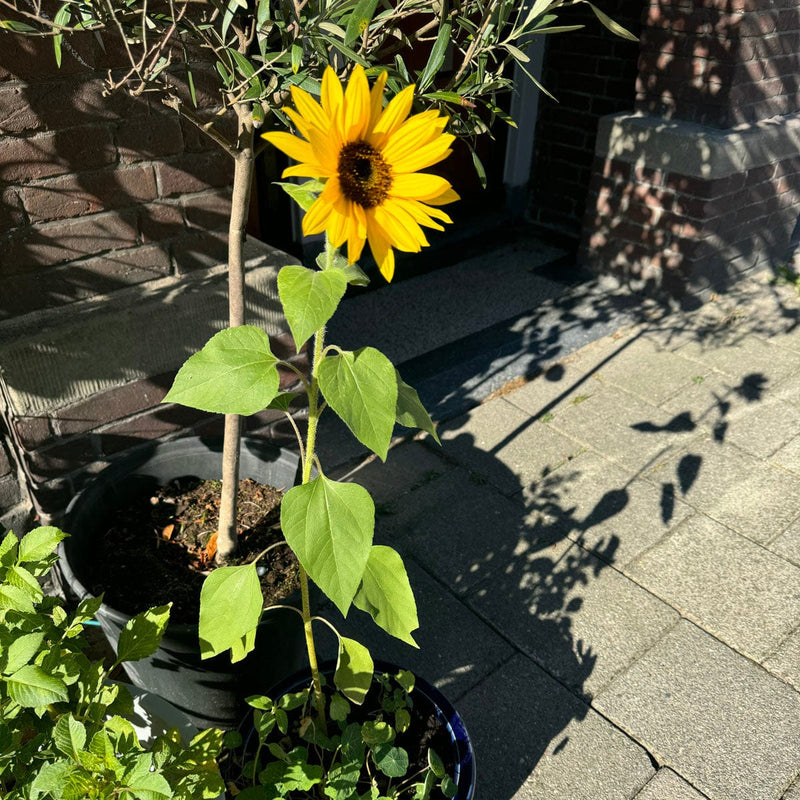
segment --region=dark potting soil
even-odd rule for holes
[[[412,691],[411,695],[413,706],[410,712],[410,726],[403,732],[397,734],[394,745],[405,750],[410,758],[406,777],[418,775],[428,767],[428,749],[432,749],[442,760],[446,774],[453,778],[455,774],[456,761],[452,741],[446,727],[437,718],[435,706],[418,692]],[[392,715],[383,714],[381,704],[381,688],[377,681],[373,681],[362,706],[351,705],[351,711],[345,723],[361,724],[383,718],[392,723]],[[316,714],[313,710],[299,708],[288,712],[289,722],[288,734],[294,741],[281,741],[286,751],[297,745],[309,746],[297,733],[307,714]],[[360,792],[366,791],[371,784],[371,776],[375,778],[382,795],[390,783],[395,786],[406,779],[391,779],[373,768],[373,775],[364,777],[364,784],[358,788]],[[257,739],[251,725],[246,729],[240,728],[245,737],[241,761],[247,761],[253,757]],[[436,784],[430,795],[430,800],[448,800]],[[289,800],[299,800],[313,796],[300,791],[288,794]],[[228,773],[226,782],[232,778],[232,765],[222,764],[223,774]],[[337,723],[328,719],[329,736],[337,729]],[[322,689],[329,698],[332,691],[329,685]],[[262,752],[265,758],[272,758],[265,747]],[[234,798],[233,793],[229,789],[225,798]],[[247,737],[248,729],[252,738]]]
[[[97,594],[103,591],[106,604],[132,616],[153,606],[173,603],[170,619],[176,622],[198,623],[201,586],[206,576],[214,569],[215,535],[218,524],[221,482],[187,477],[175,479],[155,492],[143,495],[117,511],[109,529],[97,544],[99,551],[92,561],[91,573],[86,576],[89,589]],[[270,546],[284,541],[280,526],[280,506],[283,490],[245,479],[239,483],[237,512],[238,548],[231,565],[247,563]],[[299,588],[298,564],[289,547],[284,544],[273,548],[259,559],[258,567],[265,604],[281,603]]]

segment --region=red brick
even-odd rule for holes
[[[173,163],[159,163],[155,165],[162,197],[198,192],[211,188],[219,188],[231,185],[233,176],[233,161],[227,154],[221,152],[213,154],[187,154]]]
[[[11,266],[14,271],[20,271],[26,268],[53,265],[95,255],[105,251],[129,247],[137,243],[133,212],[126,211],[119,214],[112,213],[100,214],[76,220],[47,223],[28,229],[7,241],[5,249],[0,245],[0,263]]]
[[[228,240],[227,233],[204,233],[185,236],[171,245],[171,252],[178,274],[184,274],[194,270],[212,267],[227,263],[228,257]]]
[[[74,74],[87,74],[94,65],[93,34],[89,33],[74,35],[70,37],[71,50],[65,46],[62,50],[62,63],[60,69],[55,60],[54,50],[51,38],[39,38],[11,35],[4,33],[0,50],[0,81],[16,80],[40,81],[45,77],[61,77]],[[80,63],[73,54],[73,49],[85,64]]]
[[[138,226],[142,236],[142,241],[146,243],[157,242],[162,242],[184,234],[185,230],[184,220],[181,206],[176,202],[157,202],[140,207],[138,219]]]
[[[21,502],[23,495],[16,476],[8,475],[0,478],[0,514],[12,508],[16,505]]]
[[[28,454],[26,464],[33,479],[37,481],[44,481],[55,478],[62,478],[68,473],[84,467],[97,459],[99,454],[92,440],[88,437],[80,437],[57,443],[49,447],[40,449]]]
[[[163,375],[139,380],[98,394],[55,412],[53,416],[53,425],[57,433],[62,436],[70,436],[87,432],[157,406],[161,402],[173,380],[174,372]]]
[[[156,112],[148,108],[142,115],[125,121],[116,131],[116,141],[121,161],[127,163],[151,159],[157,159],[181,153],[183,149],[183,141],[179,119],[174,111],[167,110]]]
[[[4,189],[0,190],[0,232],[8,231],[16,227],[26,224],[27,220],[18,191],[13,187],[9,187]]]
[[[24,416],[15,418],[12,423],[21,445],[27,450],[32,450],[47,442],[52,436],[49,419],[44,416]]]
[[[151,441],[192,427],[208,417],[207,413],[186,407],[168,404],[104,428],[98,434],[102,454],[112,455],[146,441]]]
[[[157,190],[153,168],[148,165],[82,173],[26,186],[20,190],[25,208],[33,222],[76,217],[114,208],[136,205],[157,198]]]
[[[191,227],[207,230],[227,229],[229,225],[231,208],[231,197],[229,191],[209,192],[197,195],[184,196],[181,201],[183,206],[187,224]]]
[[[39,309],[54,307],[100,295],[107,294],[121,288],[166,276],[172,271],[168,254],[156,246],[140,247],[131,250],[115,252],[60,267],[33,270],[17,275],[3,277],[3,290],[0,294],[0,319],[5,319]]]
[[[29,180],[73,172],[99,168],[115,161],[116,157],[110,130],[102,126],[89,126],[51,133],[21,139],[7,139],[3,144],[3,156],[0,160],[0,180],[10,182]]]
[[[13,467],[2,441],[0,441],[0,476],[3,476],[7,474],[16,473],[16,468]]]

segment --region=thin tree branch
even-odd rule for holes
[[[174,95],[162,98],[162,103],[173,110],[193,124],[207,135],[228,153],[232,158],[238,157],[238,151],[235,145],[217,129],[213,125],[213,121],[205,121],[194,112],[187,108],[183,103],[180,98]]]

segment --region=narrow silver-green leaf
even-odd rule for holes
[[[245,639],[257,627],[260,620],[263,601],[255,563],[238,566],[229,566],[216,569],[205,579],[201,592],[199,623],[199,635],[202,658],[208,658],[221,653],[230,648],[238,655],[254,642],[252,637]]]
[[[422,73],[419,78],[417,90],[423,93],[431,83],[443,65],[447,50],[451,43],[452,19],[448,17],[441,20],[439,30],[426,65]]]
[[[345,35],[345,44],[349,46],[353,44],[369,26],[377,6],[378,0],[359,0],[347,24]]]
[[[618,23],[612,19],[592,3],[590,1],[588,4],[601,23],[610,31],[616,35],[634,42],[638,42],[639,38],[630,32]]]
[[[387,546],[375,545],[371,549],[360,587],[354,598],[354,603],[357,608],[370,614],[376,623],[389,634],[415,647],[418,647],[411,634],[419,625],[415,600],[402,558],[395,550]]]
[[[117,662],[134,661],[149,657],[156,652],[168,623],[171,604],[145,610],[128,621],[120,634],[117,650]]]
[[[283,267],[279,272],[277,281],[279,295],[297,350],[331,318],[346,290],[347,280],[340,270],[317,271],[297,265]]]
[[[387,455],[395,420],[397,400],[397,382],[393,365],[384,355],[374,348],[364,348],[354,352],[345,352],[325,358],[318,366],[319,386],[329,405],[346,424],[357,438],[385,461]]]
[[[281,526],[287,542],[310,577],[345,616],[361,582],[370,552],[374,528],[374,504],[366,489],[357,484],[336,482],[321,475],[309,483],[294,487],[285,494],[281,504]]]
[[[368,649],[355,640],[340,636],[340,646],[336,670],[334,676],[334,683],[341,693],[349,700],[357,705],[362,704],[371,684],[374,670],[374,664]]]
[[[259,328],[246,325],[223,330],[213,336],[201,350],[189,358],[180,369],[171,388],[163,402],[174,402],[213,413],[249,415],[264,410],[279,390],[279,376],[276,366],[277,360],[271,352],[268,335]]]

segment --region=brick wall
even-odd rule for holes
[[[534,148],[529,215],[538,223],[577,234],[586,206],[586,195],[591,175],[598,119],[604,115],[630,109],[634,103],[638,44],[614,36],[601,25],[588,7],[578,6],[560,15],[558,24],[584,24],[584,30],[548,37],[542,83],[558,99],[556,103],[542,94],[540,101]],[[603,10],[633,33],[639,35],[642,0],[614,0],[602,4]]]
[[[797,110],[800,97],[800,78],[797,55],[800,50],[800,13],[795,0],[720,0],[716,2],[697,3],[669,0],[650,0],[646,7],[641,43],[636,108],[668,118],[678,118],[723,128],[792,113]]]
[[[651,0],[645,7],[635,113],[601,120],[579,259],[594,270],[614,272],[636,288],[647,288],[675,296],[724,290],[739,276],[754,269],[777,266],[785,262],[800,205],[800,163],[796,145],[800,124],[800,11],[795,0]]]
[[[65,304],[224,261],[232,162],[212,141],[181,120],[152,95],[133,99],[123,92],[103,97],[102,71],[122,63],[102,51],[94,37],[73,38],[63,53],[62,69],[56,67],[51,42],[6,35],[0,47],[0,275],[0,320]],[[211,114],[219,102],[202,70],[195,71],[201,113]]]

